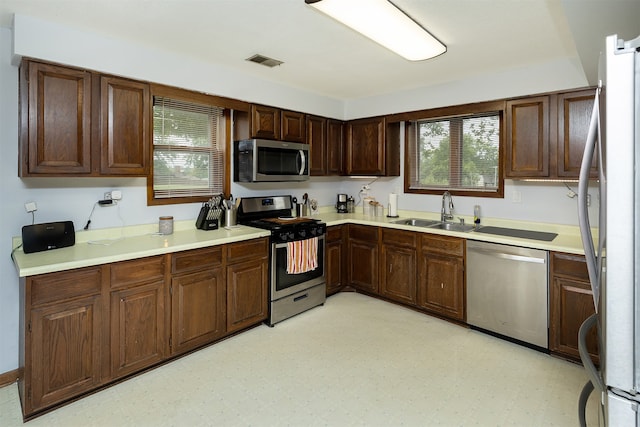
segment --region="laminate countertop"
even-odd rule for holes
[[[145,257],[236,242],[270,236],[270,231],[244,226],[207,231],[195,229],[193,220],[175,222],[174,233],[170,235],[159,235],[155,224],[76,232],[76,244],[70,247],[29,254],[25,254],[20,247],[20,238],[14,238],[12,256],[18,275],[23,277]],[[563,225],[502,220],[483,219],[482,225],[488,225],[536,231],[553,232],[559,235],[549,242],[473,232],[461,232],[441,230],[393,223],[401,219],[415,218],[430,219],[439,219],[439,214],[408,211],[400,211],[398,218],[366,216],[358,213],[348,214],[340,214],[330,209],[325,209],[313,217],[323,220],[329,226],[348,224],[356,224],[385,227],[418,232],[453,236],[474,240],[577,254],[584,254],[578,227]],[[473,219],[469,218],[466,223],[471,224]]]

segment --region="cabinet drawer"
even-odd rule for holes
[[[409,231],[402,231],[387,229],[382,229],[382,242],[385,244],[390,244],[398,246],[405,246],[415,248],[416,244],[417,237],[416,233]]]
[[[431,236],[422,236],[422,247],[423,251],[460,256],[464,256],[464,239],[444,236]]]
[[[101,267],[89,267],[89,268],[39,275],[28,278],[28,282],[31,290],[31,305],[34,306],[47,303],[89,295],[101,293]]]
[[[253,258],[259,258],[268,256],[268,239],[265,238],[261,239],[257,239],[240,242],[227,245],[227,263],[231,264]]]
[[[164,275],[164,256],[153,257],[115,263],[110,265],[110,282],[111,288],[117,288],[140,284],[163,279]]]
[[[378,239],[378,228],[374,226],[367,226],[351,224],[349,227],[349,238],[368,242],[373,242],[377,243]]]
[[[581,280],[589,281],[588,271],[587,268],[585,256],[571,254],[552,252],[552,275],[562,275]]]
[[[205,269],[209,268],[213,266],[219,266],[222,262],[222,246],[215,246],[214,247],[185,251],[172,254],[171,259],[171,270],[173,274],[176,274]]]
[[[326,235],[326,239],[327,243],[342,240],[342,234],[343,226],[330,226],[332,227],[327,227]]]

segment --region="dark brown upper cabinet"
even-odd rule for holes
[[[577,179],[584,149],[596,90],[581,90],[519,99],[509,100],[506,105],[505,177],[516,179]],[[594,179],[597,175],[596,165],[594,160],[590,176]]]
[[[280,139],[280,130],[281,126],[280,119],[280,110],[277,108],[252,104],[251,107],[251,117],[250,124],[251,133],[250,138],[259,138],[272,139],[276,140]]]
[[[391,124],[388,130],[385,117],[376,117],[350,121],[346,123],[345,160],[345,174],[353,175],[399,176],[400,169],[399,150],[399,123]]]
[[[46,64],[26,61],[21,65],[20,76],[20,160],[19,176],[43,174],[89,174],[91,170],[91,132],[92,74],[86,71]]]
[[[150,97],[147,83],[106,76],[83,70],[26,60],[21,64],[20,79],[20,176],[145,176],[148,172],[148,145],[150,141]]]

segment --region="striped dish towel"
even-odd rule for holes
[[[287,243],[287,274],[299,274],[315,270],[318,266],[318,261],[317,257],[318,249],[318,237],[314,237],[308,239],[297,241]]]

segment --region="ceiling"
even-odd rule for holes
[[[408,61],[334,21],[305,4],[303,0],[0,0],[0,26],[11,27],[13,12],[142,45],[187,55],[267,80],[337,99],[353,99],[461,80],[478,75],[500,72],[565,59],[581,64],[585,75],[585,84],[595,84],[599,46],[606,35],[616,33],[625,38],[635,38],[640,11],[640,0],[392,0],[397,5],[447,46],[448,52],[434,59],[417,62]],[[244,61],[256,53],[283,61],[282,65],[272,68]],[[361,5],[366,15],[366,0],[350,0]]]

